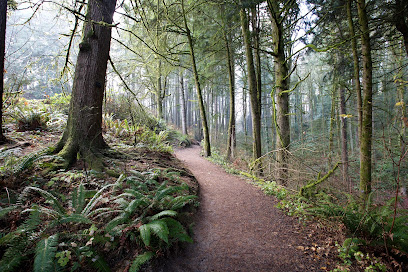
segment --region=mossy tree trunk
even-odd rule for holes
[[[79,46],[79,51],[75,71],[72,94],[67,125],[62,137],[56,147],[56,152],[65,159],[67,163],[71,163],[76,159],[78,154],[89,163],[90,167],[98,169],[102,167],[101,161],[97,157],[101,150],[107,147],[102,135],[102,108],[105,86],[107,65],[110,49],[112,20],[116,4],[116,0],[89,0],[86,20],[84,24],[82,41]]]
[[[163,102],[165,95],[164,90],[163,92],[162,81],[161,64],[161,60],[158,60],[158,65],[157,72],[158,70],[157,85],[157,90],[155,96],[156,96],[157,116],[158,119],[163,119]]]
[[[353,57],[354,72],[353,76],[354,86],[357,98],[358,125],[358,134],[359,140],[361,136],[362,120],[362,98],[361,94],[360,73],[359,60],[357,48],[357,42],[354,27],[352,11],[352,0],[347,0],[347,6],[348,23],[351,41]]]
[[[203,133],[204,139],[204,153],[206,157],[211,156],[211,148],[210,143],[209,130],[204,103],[202,93],[198,72],[195,58],[193,41],[192,37],[191,32],[188,26],[187,18],[184,6],[184,1],[182,0],[181,5],[182,3],[182,8],[184,25],[188,41],[189,48],[191,61],[196,88],[199,105]]]
[[[245,47],[247,70],[247,75],[249,88],[249,92],[251,108],[252,125],[253,145],[253,157],[254,161],[255,161],[262,156],[261,137],[261,121],[259,100],[256,74],[252,49],[251,35],[249,29],[249,22],[247,14],[243,4],[240,10],[240,17],[242,32]],[[256,163],[254,168],[255,172],[259,172],[261,167],[259,163]]]
[[[0,0],[0,77],[1,75],[0,84],[0,144],[2,144],[6,142],[6,138],[3,133],[2,118],[3,120],[3,105],[4,83],[4,74],[5,68],[4,64],[5,60],[5,41],[6,29],[7,7],[7,0]]]
[[[288,62],[285,55],[284,29],[283,20],[279,5],[276,1],[268,0],[267,2],[271,20],[273,47],[273,52],[275,72],[275,93],[276,101],[275,124],[277,137],[276,140],[276,147],[278,150],[276,158],[277,162],[277,179],[280,184],[286,185],[288,181],[288,154],[290,142],[289,95],[289,73]]]
[[[223,19],[223,35],[225,44],[227,61],[228,72],[229,84],[229,96],[230,100],[229,107],[229,119],[228,128],[227,151],[227,160],[233,159],[235,155],[236,141],[236,129],[235,106],[235,77],[234,54],[234,50],[232,46],[231,21],[229,17],[225,13],[225,6],[221,4],[221,16]]]
[[[346,108],[345,89],[343,86],[340,86],[338,90],[339,90],[339,97],[340,101],[339,101],[341,121],[341,148],[342,168],[342,172],[344,185],[349,187],[349,188],[350,193],[352,189],[352,185],[350,183],[350,178],[348,174],[348,164],[349,166],[348,157],[348,146],[347,123],[347,118],[346,116],[347,112]]]
[[[362,62],[363,68],[363,76],[362,80],[363,86],[362,117],[362,121],[360,151],[360,189],[364,203],[366,202],[371,192],[372,179],[371,175],[372,171],[372,98],[373,94],[372,85],[372,61],[370,41],[368,19],[365,0],[358,0],[357,4],[359,21],[361,29]]]

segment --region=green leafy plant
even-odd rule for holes
[[[394,221],[394,208],[395,198],[393,198],[383,205],[372,205],[371,196],[364,209],[360,209],[361,205],[352,195],[347,195],[349,199],[346,206],[342,206],[334,202],[331,196],[321,193],[321,196],[317,202],[307,208],[307,212],[312,215],[318,216],[325,218],[342,222],[346,227],[350,233],[356,234],[360,237],[365,238],[373,245],[382,245],[388,247],[394,247],[407,253],[408,251],[408,226],[406,223],[408,220],[408,215],[406,210],[399,210]]]
[[[166,170],[153,169],[145,172],[132,171],[129,177],[122,175],[113,183],[105,185],[96,190],[87,190],[84,182],[74,188],[68,198],[62,197],[57,193],[32,186],[27,186],[20,195],[17,204],[0,209],[0,219],[11,212],[20,214],[23,223],[16,229],[0,236],[0,246],[4,252],[0,261],[0,271],[15,271],[29,259],[34,257],[34,271],[51,271],[64,269],[79,270],[83,265],[91,266],[98,271],[111,271],[102,253],[127,244],[139,247],[140,254],[135,257],[130,271],[137,271],[159,252],[165,250],[173,244],[180,242],[193,242],[179,219],[179,215],[183,213],[183,208],[188,204],[194,204],[196,196],[190,195],[188,186],[180,182],[178,173]]]

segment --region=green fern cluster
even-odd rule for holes
[[[346,227],[350,233],[366,239],[370,244],[377,245],[381,245],[398,248],[408,254],[408,214],[406,210],[398,210],[394,221],[394,210],[395,198],[393,198],[383,205],[373,205],[371,199],[371,195],[363,210],[361,204],[351,195],[347,195],[349,200],[345,207],[335,203],[331,196],[322,193],[317,203],[307,209],[309,214],[316,215],[332,220],[336,220],[342,222]]]
[[[38,152],[33,152],[23,157],[18,158],[7,153],[7,151],[3,152],[6,154],[0,154],[0,158],[2,156],[7,157],[7,161],[6,159],[4,166],[0,169],[3,175],[19,175],[24,171],[29,169],[36,163],[47,160],[62,160],[62,158],[56,155],[50,155],[54,149],[51,147],[47,148],[37,151]]]
[[[5,250],[0,262],[0,271],[13,271],[26,264],[26,260],[34,257],[33,271],[80,271],[83,265],[92,265],[96,271],[110,271],[109,266],[103,257],[105,251],[111,252],[120,247],[138,247],[140,253],[133,262],[130,271],[138,271],[143,264],[154,257],[156,253],[166,249],[172,244],[179,242],[192,242],[184,227],[178,220],[179,213],[183,213],[183,207],[190,203],[194,203],[196,196],[190,195],[188,186],[180,183],[176,172],[156,170],[144,172],[132,171],[131,176],[121,175],[115,183],[106,185],[97,190],[86,190],[86,184],[81,183],[78,187],[74,188],[69,198],[61,197],[57,194],[46,191],[37,187],[29,186],[23,190],[16,205],[0,209],[0,220],[12,211],[20,212],[22,218],[27,218],[16,230],[0,235],[0,247]],[[26,208],[31,202],[35,194],[40,201]]]

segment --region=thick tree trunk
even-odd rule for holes
[[[211,150],[209,132],[208,124],[206,114],[205,108],[203,100],[202,92],[200,84],[199,77],[197,69],[195,57],[192,38],[190,30],[188,26],[186,15],[184,7],[184,1],[182,0],[182,5],[184,25],[188,40],[190,55],[193,72],[196,88],[199,105],[200,113],[201,117],[204,140],[204,152],[206,157],[211,156]]]
[[[184,85],[184,79],[183,72],[181,69],[179,73],[180,86],[180,90],[181,108],[181,117],[182,133],[186,135],[188,134],[187,127],[187,110]]]
[[[371,188],[372,180],[371,176],[372,168],[372,98],[373,94],[372,85],[372,61],[370,41],[368,21],[368,17],[366,11],[366,5],[365,0],[358,0],[357,6],[359,19],[361,30],[362,58],[363,70],[363,95],[364,93],[362,108],[362,125],[361,132],[360,155],[360,188],[364,202],[366,202],[371,192]]]
[[[408,4],[406,0],[396,0],[396,2],[394,14],[395,25],[397,29],[397,30],[401,32],[403,36],[404,44],[407,55],[408,55],[408,18],[407,14],[408,10]]]
[[[347,6],[348,23],[351,40],[353,58],[354,70],[354,74],[353,78],[354,86],[357,98],[358,125],[358,134],[359,140],[361,136],[362,120],[362,98],[361,94],[360,75],[359,59],[358,55],[357,46],[357,41],[355,35],[352,12],[352,0],[347,0],[347,3],[346,8]]]
[[[104,95],[106,72],[110,48],[112,19],[116,4],[116,0],[89,0],[86,20],[83,31],[83,39],[79,46],[79,50],[75,72],[72,94],[67,125],[62,137],[57,146],[56,151],[69,163],[75,160],[78,152],[89,163],[92,168],[102,168],[100,160],[95,160],[95,155],[100,150],[107,147],[102,135],[102,107]]]
[[[253,145],[253,157],[254,161],[255,161],[262,156],[261,141],[261,118],[259,108],[259,101],[255,68],[254,65],[254,60],[252,50],[252,45],[250,37],[249,28],[249,24],[246,12],[244,8],[241,8],[240,13],[241,24],[244,41],[246,56],[247,69],[248,75],[249,91],[251,106],[252,123]],[[257,163],[254,170],[257,172],[259,171],[261,166]]]
[[[289,94],[289,73],[288,64],[285,55],[285,46],[283,36],[284,27],[283,26],[283,22],[280,17],[281,16],[277,2],[269,0],[267,2],[270,13],[271,21],[274,57],[275,75],[276,110],[275,123],[277,135],[276,146],[278,150],[276,159],[277,161],[277,179],[280,184],[286,185],[288,181],[288,152],[290,143]]]
[[[4,83],[4,78],[5,64],[4,66],[5,58],[5,41],[6,29],[7,7],[7,0],[0,0],[0,77],[1,75],[0,84],[0,144],[5,144],[3,143],[7,142],[6,138],[3,133],[3,120],[2,122],[3,116],[3,105]]]

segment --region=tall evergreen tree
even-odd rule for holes
[[[102,168],[102,163],[97,156],[101,150],[107,147],[102,135],[102,107],[105,87],[107,64],[109,56],[111,37],[112,22],[116,4],[116,0],[107,0],[103,1],[95,0],[89,0],[87,8],[86,20],[84,24],[82,41],[79,45],[79,51],[75,71],[72,94],[67,125],[62,137],[56,146],[56,150],[69,164],[76,159],[78,152],[89,163],[92,168]]]

